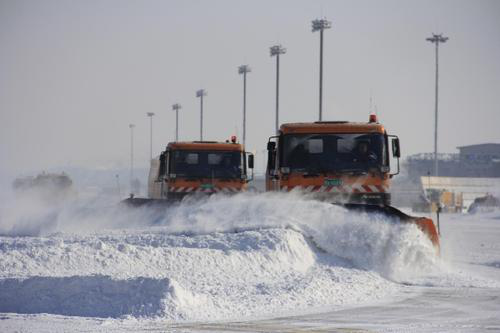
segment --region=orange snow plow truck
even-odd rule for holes
[[[390,181],[393,176],[399,173],[400,146],[398,137],[387,133],[383,125],[378,122],[375,115],[371,115],[368,123],[358,123],[342,121],[328,121],[309,123],[290,123],[281,125],[278,135],[268,138],[268,161],[266,173],[266,191],[300,192],[313,198],[341,205],[348,209],[363,212],[381,214],[405,223],[414,223],[427,235],[435,247],[439,248],[439,235],[432,220],[424,217],[411,217],[391,206]],[[397,159],[397,169],[391,174],[390,160]],[[391,157],[389,146],[393,152]]]
[[[232,137],[232,142],[199,141],[187,142],[171,142],[158,158],[152,159],[148,182],[148,198],[129,198],[125,200],[127,204],[134,206],[140,206],[144,204],[162,204],[181,201],[186,196],[192,197],[209,195],[217,193],[225,193],[229,194],[243,191],[247,189],[247,185],[253,178],[254,155],[245,151],[243,145],[236,143],[236,138]],[[248,168],[252,170],[251,176],[247,172]]]

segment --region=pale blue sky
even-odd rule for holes
[[[262,151],[274,128],[275,59],[269,56],[269,47],[278,42],[289,50],[281,59],[281,85],[280,118],[282,122],[317,120],[319,34],[311,32],[311,20],[323,16],[332,21],[332,29],[325,32],[324,119],[362,121],[368,119],[370,92],[381,119],[391,133],[400,135],[404,155],[433,151],[434,101],[434,47],[424,39],[435,32],[451,37],[440,49],[440,151],[453,152],[457,146],[488,142],[500,142],[500,1],[360,1],[38,1],[0,1],[0,172],[9,174],[58,166],[115,167],[129,165],[129,123],[136,123],[136,164],[146,166],[149,154],[149,123],[145,112],[155,112],[153,149],[156,154],[174,137],[175,119],[171,104],[178,102],[182,104],[180,120],[180,140],[199,139],[199,104],[194,91],[203,87],[209,92],[205,100],[205,139],[223,140],[236,133],[241,136],[242,108],[242,77],[237,74],[238,65],[249,64],[253,71],[248,75],[247,126],[247,150]]]

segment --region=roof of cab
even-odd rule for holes
[[[168,149],[181,150],[212,151],[244,151],[243,145],[238,143],[225,142],[205,141],[192,141],[190,142],[170,142],[167,147]]]
[[[287,123],[281,125],[280,130],[283,134],[304,134],[327,133],[386,133],[383,125],[374,122],[370,123],[363,123],[340,121],[325,121],[321,122],[297,123]]]

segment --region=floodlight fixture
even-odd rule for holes
[[[442,36],[442,34],[434,34],[433,32],[433,36],[428,38],[426,38],[426,40],[434,43],[443,43],[445,42],[450,38]]]
[[[207,92],[203,89],[199,89],[201,90],[196,91],[196,97],[202,97],[207,95]]]
[[[285,48],[280,45],[274,45],[270,47],[270,56],[279,56],[281,54],[285,54],[286,52],[286,48]]]
[[[328,19],[322,18],[324,19],[316,19],[312,21],[312,32],[321,31],[325,30],[326,29],[330,29],[331,27],[331,21],[326,20]]]
[[[238,73],[241,74],[245,74],[251,72],[251,67],[250,69],[249,65],[242,65],[238,67]]]

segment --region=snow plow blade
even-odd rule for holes
[[[403,223],[411,223],[416,224],[421,231],[427,236],[438,251],[440,247],[439,238],[439,234],[432,220],[425,217],[416,217],[410,216],[391,206],[385,205],[366,204],[346,203],[340,205],[349,210],[357,212],[379,214],[385,216],[390,219]]]
[[[167,207],[179,202],[179,200],[158,199],[142,198],[129,198],[122,200],[120,203],[125,205],[129,207],[137,208],[140,207]]]

